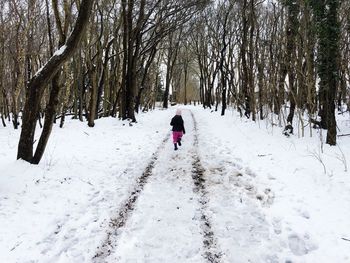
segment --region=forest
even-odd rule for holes
[[[350,257],[350,25],[350,0],[0,0],[0,262],[101,263],[129,262],[146,263],[300,263],[350,263]]]
[[[350,2],[337,0],[220,0],[216,1],[204,0],[120,0],[44,0],[7,0],[0,2],[0,111],[2,125],[21,130],[17,158],[36,164],[40,162],[54,124],[64,127],[66,117],[86,122],[89,127],[94,127],[96,119],[109,116],[137,122],[135,113],[149,111],[155,107],[156,102],[162,102],[162,107],[167,108],[171,104],[197,104],[225,114],[227,107],[234,107],[242,117],[257,121],[272,117],[273,124],[290,131],[298,129],[302,137],[316,129],[327,129],[327,144],[337,145],[337,124],[334,116],[350,111]],[[34,137],[37,124],[42,128],[39,142],[34,150]]]

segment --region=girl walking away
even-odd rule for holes
[[[177,143],[180,147],[181,145],[181,139],[183,135],[184,134],[185,134],[184,122],[181,115],[181,110],[179,109],[176,110],[176,114],[172,119],[170,125],[174,127],[172,128],[173,134],[174,151],[175,150],[177,150]]]

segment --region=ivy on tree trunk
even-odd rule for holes
[[[318,48],[317,57],[317,67],[318,75],[320,79],[319,84],[319,99],[320,107],[321,127],[327,130],[327,134],[326,143],[332,145],[336,145],[336,136],[335,103],[336,94],[339,80],[339,66],[338,64],[340,55],[339,50],[340,28],[338,20],[338,16],[339,0],[313,0],[312,5],[315,15],[317,23]]]

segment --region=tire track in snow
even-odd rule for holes
[[[193,166],[192,172],[192,176],[194,183],[194,187],[193,191],[199,195],[200,211],[200,217],[202,230],[203,240],[204,253],[203,257],[209,262],[217,263],[221,262],[221,258],[223,254],[219,249],[217,243],[214,233],[212,229],[210,219],[207,212],[209,199],[207,190],[205,185],[206,183],[204,176],[205,169],[203,167],[197,152],[193,157],[192,167]],[[198,131],[197,124],[196,120],[192,111],[190,111],[194,126],[194,143],[193,143],[196,153],[198,148],[199,143],[198,138]]]
[[[211,226],[212,225],[208,214],[208,201],[209,203],[208,193],[206,189],[206,182],[204,176],[205,169],[203,167],[197,153],[198,143],[198,130],[196,121],[192,112],[190,111],[194,126],[193,143],[194,153],[192,156],[192,168],[191,175],[194,184],[193,191],[198,197],[199,205],[198,211],[200,219],[201,231],[203,246],[204,251],[202,255],[207,262],[212,262],[216,263],[221,262],[221,258],[223,254],[218,248],[217,241]],[[138,178],[136,186],[121,207],[117,216],[111,220],[109,224],[110,228],[106,239],[93,258],[94,262],[103,262],[113,251],[117,246],[115,237],[119,235],[118,230],[124,226],[132,214],[136,206],[136,203],[149,178],[152,174],[160,153],[166,142],[168,139],[169,133],[165,138],[152,156],[151,160],[145,169],[142,175]]]
[[[158,158],[159,154],[161,150],[164,146],[168,139],[170,135],[168,132],[166,136],[162,141],[162,142],[155,152],[153,153],[150,161],[140,177],[137,180],[136,186],[124,203],[122,204],[118,214],[116,217],[111,219],[109,223],[110,230],[107,233],[107,237],[104,242],[100,247],[97,247],[98,252],[94,255],[93,260],[95,262],[101,262],[112,253],[117,244],[113,243],[111,237],[114,237],[118,235],[118,230],[124,226],[134,210],[136,205],[136,202],[148,180],[148,178],[152,175],[152,171]]]

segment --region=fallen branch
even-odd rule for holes
[[[258,154],[258,157],[263,157],[273,155],[271,154]]]
[[[341,134],[336,136],[340,137],[345,136],[350,136],[350,134]]]
[[[14,247],[9,250],[12,251],[16,249],[17,247],[23,243],[23,241],[22,241],[18,242],[18,243],[14,245]]]
[[[343,237],[340,239],[347,241],[349,241],[350,243],[350,239],[348,239]]]

